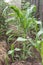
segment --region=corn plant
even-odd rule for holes
[[[39,52],[41,56],[42,60],[42,65],[43,65],[43,30],[42,21],[40,25],[40,30],[38,32],[36,36],[36,47],[35,45],[36,48]],[[41,38],[40,39],[40,37],[41,37]]]
[[[18,31],[19,29],[24,32],[22,34],[24,35],[22,37],[19,37],[16,41],[21,41],[22,42],[23,41],[23,44],[22,45],[23,45],[23,49],[22,49],[22,59],[26,59],[28,54],[29,55],[29,53],[26,52],[28,52],[31,51],[28,49],[29,48],[29,44],[27,46],[25,41],[27,41],[26,37],[27,38],[27,32],[28,32],[28,30],[33,27],[35,29],[37,28],[36,26],[37,26],[37,20],[34,17],[33,15],[34,15],[34,13],[36,12],[36,6],[35,5],[32,5],[25,10],[23,11],[21,10],[17,7],[16,6],[10,6],[10,7],[13,10],[13,14],[15,13],[17,17],[17,23],[19,24],[17,26],[18,26]],[[11,21],[11,19],[8,19],[6,20],[7,22]],[[14,15],[13,15],[14,16]],[[12,19],[13,20],[13,19]],[[31,45],[30,45],[31,46]],[[26,51],[25,51],[26,50]]]
[[[43,30],[42,23],[43,22],[39,21],[37,22],[40,27],[38,32],[37,32],[35,40],[31,40],[33,39],[31,37],[29,40],[31,43],[36,49],[40,54],[40,55],[42,59],[42,65],[43,65]]]
[[[20,41],[24,43],[22,43],[23,47],[21,50],[22,50],[22,56],[21,54],[22,59],[26,59],[30,53],[27,53],[31,50],[29,50],[29,46],[31,49],[31,46],[35,46],[35,45],[33,41],[35,41],[36,40],[37,42],[37,38],[36,36],[35,40],[31,39],[32,38],[27,38],[27,34],[30,30],[31,28],[36,30],[35,34],[37,34],[38,30],[38,29],[37,25],[41,23],[38,21],[37,20],[34,16],[34,14],[36,11],[36,6],[35,5],[31,5],[31,6],[26,8],[26,10],[22,11],[22,10],[15,6],[9,6],[13,11],[13,13],[9,14],[14,17],[12,18],[10,18],[6,20],[7,22],[8,23],[13,20],[14,20],[14,24],[15,22],[15,16],[17,17],[16,23],[17,21],[17,26],[18,30],[20,30],[21,31],[23,35],[20,37],[18,37],[16,41],[20,42]],[[31,43],[30,47],[29,44],[29,43]],[[28,41],[28,45],[27,43]],[[41,26],[40,27],[41,29]],[[15,42],[14,41],[14,43],[15,43]],[[37,44],[36,43],[36,45],[37,45]],[[36,48],[37,47],[35,47],[35,48]],[[15,14],[15,15],[14,15],[14,14]]]

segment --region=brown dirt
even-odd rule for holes
[[[37,60],[37,59],[29,57],[29,58],[24,61],[14,61],[14,62],[13,64],[9,58],[8,59],[9,65],[41,65],[40,61]],[[0,65],[6,65],[6,61],[5,61],[7,53],[7,52],[8,48],[7,50],[8,46],[7,43],[4,41],[0,41]],[[35,54],[39,56],[40,56],[39,53],[38,54],[36,50],[34,50]],[[39,57],[39,59],[40,59],[40,58]]]
[[[7,45],[5,41],[0,41],[0,65],[4,65],[6,56],[7,50]]]
[[[37,62],[36,63],[34,62],[35,63],[30,62],[26,62],[25,61],[21,62],[17,62],[10,64],[13,65],[41,65],[41,63]]]

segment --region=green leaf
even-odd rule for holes
[[[38,39],[35,45],[35,48],[39,51],[40,51],[39,47],[40,48],[41,41],[39,40]]]
[[[36,11],[36,6],[34,5],[30,5],[32,6],[28,8],[26,12],[26,18],[28,18],[31,13],[32,16],[32,13]]]
[[[11,50],[14,50],[14,44],[11,44]]]
[[[11,17],[13,18],[10,18],[8,19],[4,21],[7,22],[7,23],[15,20],[15,17]]]
[[[14,51],[15,50],[10,50],[9,49],[8,54],[12,54]]]
[[[15,16],[15,13],[10,13],[7,15],[11,16]]]
[[[14,36],[14,35],[13,34],[8,37],[11,38]]]
[[[41,25],[43,23],[40,21],[36,21],[36,23]]]
[[[6,35],[10,34],[13,30],[8,30],[6,33]]]
[[[37,34],[38,37],[43,34],[43,29],[41,29]]]
[[[23,7],[24,11],[25,10],[29,7],[30,7],[30,3],[28,2],[27,1]]]
[[[20,19],[23,15],[22,11],[17,7],[15,6],[10,6],[10,8],[14,10],[14,13],[15,11],[19,18],[20,16]]]
[[[43,40],[41,43],[41,56],[43,60]]]
[[[21,42],[27,41],[27,39],[20,37],[18,37],[16,41],[23,41]]]
[[[31,5],[31,8],[32,12],[36,12],[37,9],[35,5]]]
[[[13,50],[17,51],[21,51],[21,49],[20,48],[16,48]]]
[[[5,16],[6,16],[6,12],[8,8],[8,6],[6,6],[5,9],[4,9],[2,14]]]

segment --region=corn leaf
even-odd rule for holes
[[[17,7],[15,6],[10,6],[11,9],[13,9],[14,13],[15,11],[19,18],[20,16],[20,19],[23,15],[22,11]]]
[[[17,41],[23,41],[21,42],[27,41],[27,39],[20,37],[19,38],[18,36]]]
[[[10,50],[9,49],[8,54],[12,54],[14,51],[15,50]]]
[[[8,30],[6,33],[6,35],[10,34],[13,30]]]
[[[17,51],[21,51],[21,49],[20,48],[16,48],[13,50]]]

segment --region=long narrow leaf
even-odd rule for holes
[[[15,20],[15,17],[11,17],[13,18],[10,18],[4,21],[8,23]]]
[[[30,5],[32,6],[28,8],[26,12],[26,18],[28,18],[31,13],[32,16],[32,12],[35,12],[36,10],[36,6],[34,5]]]
[[[38,37],[43,34],[43,29],[41,29],[37,34]]]
[[[10,8],[14,10],[19,17],[23,16],[23,15],[21,11],[18,7],[14,6],[10,6]]]

